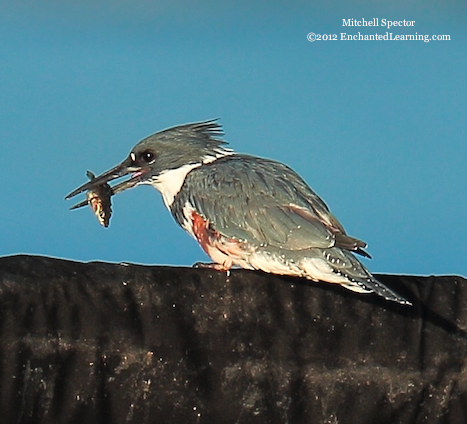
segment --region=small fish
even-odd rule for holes
[[[100,224],[105,227],[109,227],[110,218],[112,213],[111,204],[112,189],[109,184],[105,183],[87,191],[86,195],[88,204],[91,208],[96,216]],[[95,175],[88,170],[86,174],[90,180],[95,179]]]

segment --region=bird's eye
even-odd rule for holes
[[[144,162],[149,163],[153,161],[155,157],[155,155],[152,151],[146,150],[148,151],[145,151],[141,154],[140,159]]]

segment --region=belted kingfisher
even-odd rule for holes
[[[237,153],[226,147],[221,126],[214,120],[173,127],[151,135],[136,144],[126,159],[120,164],[81,186],[66,196],[67,199],[130,173],[130,178],[112,187],[112,195],[142,184],[150,184],[160,192],[164,202],[178,224],[196,239],[206,253],[216,263],[207,265],[224,272],[234,266],[276,274],[301,277],[316,281],[335,283],[358,293],[375,293],[389,300],[408,305],[408,301],[375,279],[352,253],[370,257],[364,250],[366,243],[348,235],[323,201],[295,171],[280,162]]]

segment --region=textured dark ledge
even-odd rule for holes
[[[379,276],[382,281],[414,301],[414,308],[404,307],[372,296],[358,295],[337,287],[241,270],[231,271],[230,276],[210,270],[98,263],[83,263],[33,256],[0,257],[0,411],[1,423],[292,423],[467,423],[467,339],[464,331],[467,323],[467,281],[461,277]]]

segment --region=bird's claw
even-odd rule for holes
[[[223,265],[216,263],[211,263],[195,262],[197,263],[193,264],[193,268],[197,268],[212,269],[219,271],[228,271],[229,268],[228,268]]]

